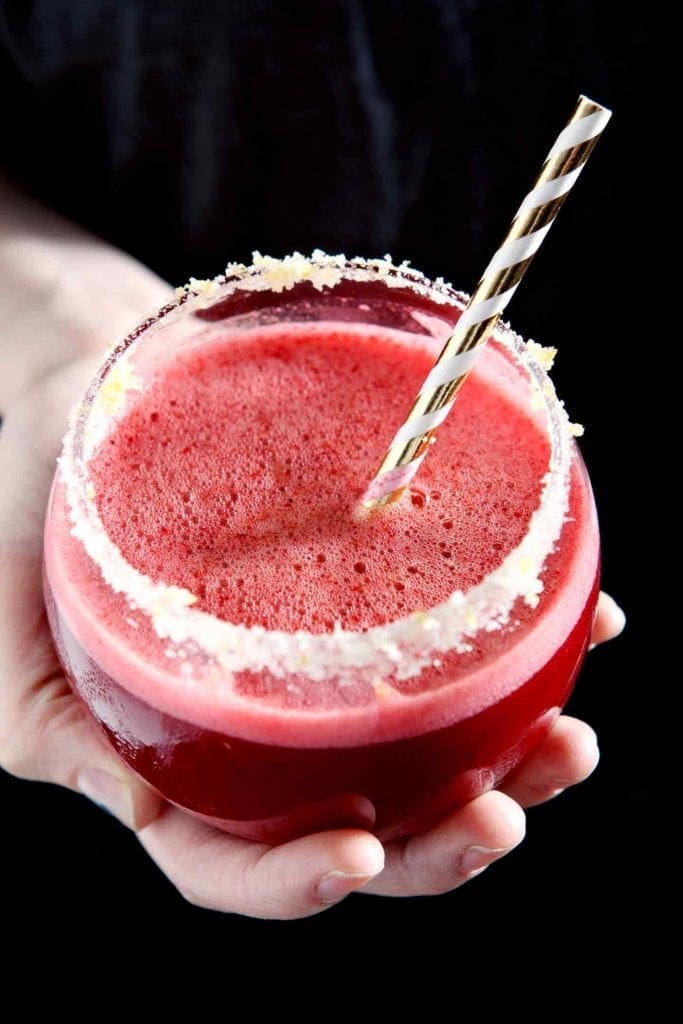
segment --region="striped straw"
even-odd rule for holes
[[[491,260],[433,368],[426,378],[405,422],[398,430],[377,474],[365,492],[362,502],[365,508],[372,509],[397,501],[412,480],[435,437],[436,429],[446,418],[467,375],[530,264],[611,116],[611,111],[584,96],[580,96],[573,115],[552,146],[535,185],[523,201],[502,244]]]

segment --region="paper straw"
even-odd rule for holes
[[[573,115],[550,149],[537,181],[520,206],[505,239],[491,260],[430,373],[425,380],[405,421],[396,434],[375,477],[364,494],[362,504],[369,510],[397,501],[412,480],[435,437],[436,429],[446,418],[467,375],[530,264],[611,116],[611,111],[584,96],[580,96]]]

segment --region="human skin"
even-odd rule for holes
[[[524,837],[526,808],[545,801],[588,776],[599,760],[596,739],[589,725],[562,715],[541,747],[499,790],[485,794],[422,835],[384,845],[363,830],[327,831],[273,848],[224,834],[163,803],[107,746],[66,683],[52,645],[42,601],[41,554],[45,507],[68,410],[110,341],[169,298],[169,286],[130,257],[37,206],[0,181],[0,357],[0,411],[5,417],[0,433],[0,709],[0,765],[17,776],[65,785],[97,801],[138,834],[140,842],[181,893],[195,905],[257,917],[287,919],[309,916],[337,903],[352,891],[400,896],[442,893],[457,887],[514,848]],[[611,598],[601,595],[592,640],[601,643],[622,631],[625,616]]]

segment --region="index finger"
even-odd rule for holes
[[[269,919],[295,919],[319,913],[365,884],[382,870],[385,857],[381,843],[369,833],[358,830],[336,830],[314,834],[274,847],[229,835],[196,820],[179,810],[168,807],[158,818],[139,833],[140,840],[154,860],[188,901],[203,908]]]

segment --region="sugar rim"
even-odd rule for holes
[[[369,260],[328,255],[317,250],[309,258],[297,253],[280,260],[255,253],[252,265],[229,264],[224,274],[209,281],[191,280],[172,301],[109,349],[101,366],[72,413],[59,462],[72,524],[71,533],[80,540],[108,586],[125,596],[131,608],[148,616],[159,638],[169,642],[169,665],[194,676],[198,660],[206,674],[206,655],[221,674],[267,671],[275,676],[295,675],[316,681],[337,680],[340,684],[363,677],[376,684],[384,678],[406,679],[419,674],[439,652],[468,649],[468,639],[481,630],[494,631],[508,624],[513,607],[519,597],[534,608],[544,587],[540,577],[546,559],[558,540],[568,507],[569,471],[574,450],[572,426],[549,378],[532,354],[533,348],[506,325],[500,325],[493,334],[529,375],[533,404],[547,411],[551,453],[538,507],[531,516],[527,534],[495,570],[466,592],[456,591],[428,612],[420,611],[359,633],[336,627],[332,633],[287,632],[229,622],[192,607],[198,599],[186,589],[156,581],[133,568],[109,537],[96,509],[94,486],[87,469],[90,457],[125,400],[125,392],[140,386],[133,372],[127,372],[126,356],[136,349],[140,339],[187,314],[215,305],[237,290],[283,292],[306,280],[318,291],[334,287],[342,280],[381,281],[389,287],[407,288],[437,304],[464,305],[468,298],[439,278],[434,283],[406,263],[395,267],[389,258]],[[118,403],[103,402],[105,381],[118,397]]]

